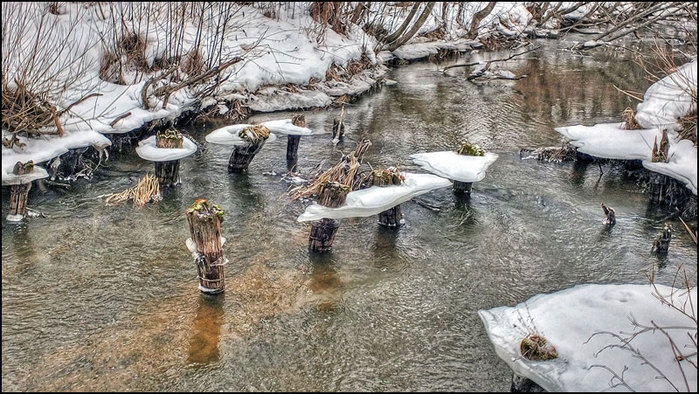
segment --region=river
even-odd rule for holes
[[[474,184],[471,199],[457,198],[449,188],[433,191],[401,205],[406,224],[396,231],[379,228],[376,217],[342,220],[330,254],[310,257],[307,247],[310,225],[295,221],[306,205],[287,197],[285,137],[267,144],[251,163],[247,174],[227,174],[228,147],[206,143],[203,136],[226,123],[211,123],[183,128],[200,144],[197,153],[181,161],[182,185],[164,191],[163,200],[138,209],[129,204],[107,207],[99,196],[133,186],[154,167],[131,151],[113,154],[89,182],[79,181],[69,189],[32,187],[28,205],[46,215],[17,224],[6,223],[9,192],[2,189],[2,390],[41,391],[76,390],[253,391],[269,390],[368,391],[508,391],[512,372],[494,353],[476,310],[520,303],[535,294],[553,292],[584,283],[648,283],[647,274],[655,265],[658,282],[670,285],[679,266],[696,267],[696,247],[677,221],[668,256],[660,259],[650,253],[652,239],[661,231],[667,211],[650,207],[641,187],[619,167],[592,165],[583,170],[568,162],[557,164],[520,159],[519,148],[560,145],[556,126],[620,121],[623,110],[636,104],[611,85],[643,92],[650,83],[626,53],[612,48],[582,55],[563,50],[570,41],[539,41],[543,48],[500,65],[527,78],[478,84],[466,81],[463,67],[440,72],[444,65],[474,61],[475,56],[506,57],[507,52],[470,55],[440,64],[422,62],[394,67],[387,77],[397,81],[345,108],[346,139],[333,148],[330,131],[339,109],[304,111],[308,127],[320,133],[300,139],[299,173],[306,177],[318,166],[328,168],[365,136],[373,142],[364,159],[373,167],[397,166],[402,171],[423,172],[408,159],[412,153],[454,149],[464,137],[500,155],[483,180]],[[196,267],[185,244],[189,231],[184,212],[198,198],[207,198],[225,209],[226,291],[221,296],[205,296],[197,288]],[[609,230],[604,226],[601,202],[616,209],[617,224]],[[289,118],[293,112],[254,115],[249,121]],[[524,321],[522,334],[537,329]]]

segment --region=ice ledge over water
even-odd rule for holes
[[[489,151],[483,156],[472,156],[462,155],[452,151],[441,151],[437,152],[420,153],[409,155],[413,162],[424,169],[441,177],[457,181],[470,183],[482,180],[485,176],[488,167],[497,160],[498,155]]]
[[[236,124],[223,127],[215,130],[205,136],[205,140],[210,143],[226,145],[237,145],[244,146],[250,143],[238,136],[238,133],[246,127],[255,126],[251,124]],[[275,134],[271,133],[265,142],[271,142],[277,139],[276,138]]]
[[[348,193],[344,204],[336,208],[329,208],[316,203],[307,207],[304,213],[297,218],[298,222],[317,220],[324,218],[337,219],[355,217],[365,217],[372,216],[409,200],[414,197],[442,187],[447,187],[451,185],[450,180],[429,174],[422,174],[402,173],[406,177],[401,185],[381,186],[374,186]]]
[[[25,145],[23,148],[16,145],[12,148],[2,147],[2,179],[3,185],[11,178],[11,174],[15,164],[18,161],[25,163],[31,160],[36,164],[42,163],[68,152],[69,150],[92,146],[99,150],[111,145],[111,141],[103,135],[93,130],[84,130],[80,131],[65,131],[63,136],[53,135],[46,135],[35,138],[18,137],[19,141]],[[9,133],[3,132],[3,138],[9,138]]]
[[[605,365],[620,375],[626,366],[623,379],[636,391],[675,391],[667,381],[658,378],[659,374],[627,349],[609,348],[600,352],[607,345],[621,343],[610,335],[591,335],[598,332],[633,333],[634,327],[629,320],[632,316],[641,324],[650,325],[652,321],[662,327],[680,326],[688,329],[667,330],[684,355],[696,352],[696,345],[691,343],[697,332],[696,322],[656,299],[651,285],[609,285],[587,284],[549,294],[539,294],[513,307],[502,306],[478,312],[496,352],[516,374],[531,379],[548,391],[629,391],[625,386],[610,387],[611,372],[593,365]],[[644,356],[683,391],[687,391],[667,338],[660,332],[639,334],[632,343]],[[541,334],[557,349],[559,357],[549,361],[531,361],[520,356],[520,341],[527,335],[536,332]],[[683,364],[690,389],[697,388],[697,369],[684,360]],[[696,287],[690,291],[694,317],[697,313],[697,295]],[[679,290],[675,295],[676,306],[687,298],[687,290]],[[658,284],[660,294],[669,295],[672,288]],[[694,353],[689,359],[696,364],[698,356]]]
[[[697,150],[690,140],[678,140],[678,136],[673,132],[668,133],[670,141],[668,153],[669,163],[655,163],[651,161],[651,153],[654,141],[660,141],[662,134],[658,128],[635,130],[628,130],[620,128],[621,123],[608,123],[591,126],[584,126],[580,125],[556,128],[555,130],[570,140],[571,144],[576,147],[579,152],[600,158],[623,160],[642,160],[643,166],[648,169],[671,177],[685,183],[692,193],[697,195]]]

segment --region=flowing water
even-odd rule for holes
[[[696,248],[678,221],[667,258],[650,255],[651,241],[662,228],[666,212],[650,207],[640,185],[615,166],[579,168],[570,162],[555,164],[520,159],[519,148],[560,145],[555,126],[619,121],[623,109],[636,104],[611,85],[642,91],[650,84],[623,52],[599,50],[591,57],[560,50],[571,42],[545,41],[542,49],[500,65],[528,78],[477,84],[466,81],[463,67],[440,72],[447,63],[416,63],[395,68],[388,76],[399,83],[384,87],[345,109],[346,139],[333,148],[330,131],[338,109],[304,111],[308,126],[320,134],[301,138],[298,171],[307,178],[317,167],[328,168],[365,136],[374,142],[364,159],[375,168],[393,165],[406,172],[423,172],[408,159],[412,153],[454,149],[464,137],[500,155],[483,180],[474,184],[471,199],[457,198],[449,188],[434,191],[402,204],[406,225],[397,230],[382,229],[374,217],[342,220],[331,253],[319,258],[308,254],[309,224],[295,221],[307,204],[287,198],[285,137],[267,144],[251,163],[248,174],[227,174],[229,148],[206,143],[203,136],[224,123],[186,128],[200,146],[196,154],[181,161],[182,185],[164,191],[164,200],[137,209],[130,204],[106,207],[100,195],[123,191],[154,168],[132,152],[114,154],[89,182],[79,182],[69,190],[32,188],[29,206],[45,213],[46,218],[32,218],[19,225],[6,223],[9,191],[2,189],[2,390],[461,390],[466,391],[509,390],[511,371],[494,353],[476,310],[519,303],[536,294],[556,291],[586,283],[648,283],[646,275],[655,265],[658,282],[669,285],[681,264],[696,268]],[[184,211],[196,198],[208,198],[225,209],[226,292],[219,296],[205,296],[198,291],[195,264],[185,244],[189,231]],[[617,226],[605,229],[601,201],[617,210]],[[250,121],[288,118],[292,112],[257,115]],[[484,55],[474,54],[455,60],[463,64]]]

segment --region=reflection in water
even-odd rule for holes
[[[337,307],[341,305],[343,292],[345,284],[338,277],[336,270],[330,262],[327,257],[316,256],[311,258],[312,262],[312,269],[311,276],[307,285],[309,289],[313,292],[316,303],[318,309],[325,312],[334,311]],[[327,256],[329,253],[325,253]]]
[[[192,335],[188,349],[188,363],[195,363],[208,364],[218,362],[220,358],[219,347],[219,343],[224,314],[223,306],[225,294],[220,294],[215,296],[204,294],[200,294],[196,315],[192,323]]]

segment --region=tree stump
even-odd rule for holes
[[[10,209],[8,217],[15,217],[21,220],[20,215],[22,218],[27,216],[27,207],[28,195],[32,185],[31,186],[31,181],[26,183],[11,186],[10,199]],[[12,172],[16,175],[25,175],[31,173],[34,169],[34,164],[32,159],[26,163],[22,163],[21,161],[16,162]]]
[[[180,160],[174,160],[172,161],[155,162],[155,174],[158,181],[161,186],[165,187],[174,186],[180,182],[179,172],[180,164]]]
[[[659,254],[664,254],[668,253],[671,236],[671,231],[670,227],[666,224],[662,232],[655,237],[652,248],[651,252]]]
[[[301,136],[299,135],[288,135],[287,144],[287,154],[286,152],[287,163],[292,162],[296,163],[298,156],[298,148]],[[306,127],[305,115],[299,114],[292,116],[292,124],[299,127]]]
[[[342,120],[336,118],[336,119],[333,120],[332,135],[333,140],[335,140],[342,141],[344,134],[345,130],[345,126]]]
[[[309,237],[309,248],[311,252],[322,253],[330,251],[332,247],[332,244],[340,222],[336,220],[327,218],[323,218],[312,223],[311,231]],[[327,181],[320,189],[318,193],[318,204],[333,208],[335,208],[345,203],[346,197],[350,190],[349,186],[337,182]]]
[[[229,173],[239,173],[247,171],[249,165],[256,154],[260,151],[264,144],[265,140],[260,141],[262,142],[247,144],[249,145],[236,145],[233,150],[229,158],[228,169]]]
[[[311,252],[320,253],[329,252],[332,248],[332,244],[340,222],[336,220],[327,218],[322,218],[322,219],[312,222],[312,226],[309,238],[309,248]]]
[[[180,182],[179,173],[179,160],[155,162],[155,174],[160,185],[165,187],[174,186]],[[168,129],[164,131],[156,133],[156,147],[168,149],[179,149],[183,148],[183,142],[184,142],[182,134],[177,129]]]
[[[198,199],[186,212],[192,240],[196,250],[195,257],[199,281],[199,288],[203,293],[216,294],[223,292],[225,285],[224,266],[227,261],[222,248],[221,225],[223,218],[223,211],[216,205],[205,199]]]
[[[453,181],[453,192],[459,194],[470,195],[471,193],[472,187],[472,183],[471,182],[467,182]]]
[[[604,203],[601,203],[601,206],[606,217],[605,224],[609,226],[611,226],[615,225],[616,221],[615,216],[615,212],[613,208],[605,206]]]
[[[29,191],[31,188],[31,182],[26,184],[14,185],[11,186],[10,199],[10,210],[8,216],[15,215],[25,217],[27,214],[27,204]]]
[[[378,224],[383,226],[388,227],[396,228],[404,224],[403,216],[401,210],[400,205],[393,206],[394,207],[384,211],[379,214]]]

